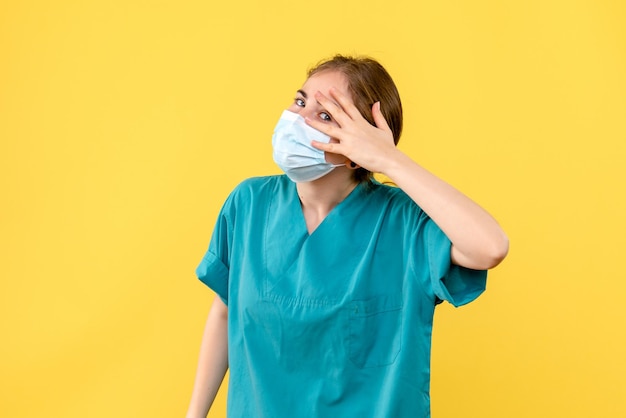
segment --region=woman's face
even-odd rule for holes
[[[315,94],[319,91],[327,97],[331,97],[329,92],[332,87],[336,89],[351,102],[347,79],[342,73],[335,71],[323,71],[308,78],[301,88],[297,92],[294,101],[288,109],[290,112],[298,113],[301,117],[320,121],[338,126],[329,113],[319,104],[315,98]],[[333,164],[344,164],[347,157],[337,154],[326,153],[326,161]],[[331,142],[338,142],[338,141],[331,137]]]

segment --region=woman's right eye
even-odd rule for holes
[[[304,100],[298,97],[297,96],[294,100],[294,102],[297,106],[302,107],[306,106]]]
[[[328,122],[332,121],[332,119],[330,115],[326,112],[321,112],[320,114],[320,118],[326,122]]]

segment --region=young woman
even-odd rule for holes
[[[423,417],[430,415],[429,399],[431,330],[435,305],[444,299],[458,307],[475,299],[485,288],[486,270],[498,265],[508,252],[508,239],[494,219],[478,205],[395,148],[402,129],[402,109],[397,89],[385,69],[373,59],[337,56],[312,68],[290,107],[282,114],[273,135],[274,159],[287,175],[252,178],[241,183],[228,197],[217,220],[209,248],[197,270],[198,277],[218,294],[207,319],[193,394],[187,417],[205,417],[225,374],[229,367],[228,416],[233,418]],[[386,175],[397,187],[380,184],[371,177],[373,172]]]

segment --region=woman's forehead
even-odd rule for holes
[[[322,71],[324,72],[317,73],[308,78],[302,86],[302,90],[308,94],[312,95],[319,91],[326,95],[329,95],[329,90],[333,87],[337,89],[341,93],[349,96],[348,91],[348,81],[345,75],[338,71]]]

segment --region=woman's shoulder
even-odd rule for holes
[[[246,179],[242,181],[236,186],[234,190],[245,191],[255,193],[262,192],[268,189],[273,189],[284,186],[289,180],[285,175],[271,175],[269,176],[263,176],[251,177]]]
[[[242,181],[235,187],[231,193],[231,198],[242,198],[247,199],[255,197],[257,198],[265,196],[270,196],[278,190],[288,187],[290,180],[284,175],[273,175],[271,176],[261,176],[248,178]]]
[[[400,188],[392,184],[384,183],[374,180],[370,184],[365,186],[367,191],[378,199],[389,202],[395,205],[401,205],[417,206],[413,200]]]
[[[400,215],[404,218],[412,218],[414,217],[421,218],[424,214],[423,210],[418,206],[416,202],[401,189],[395,185],[373,181],[371,184],[366,186],[366,195],[368,195],[373,205],[385,207],[385,212]]]

